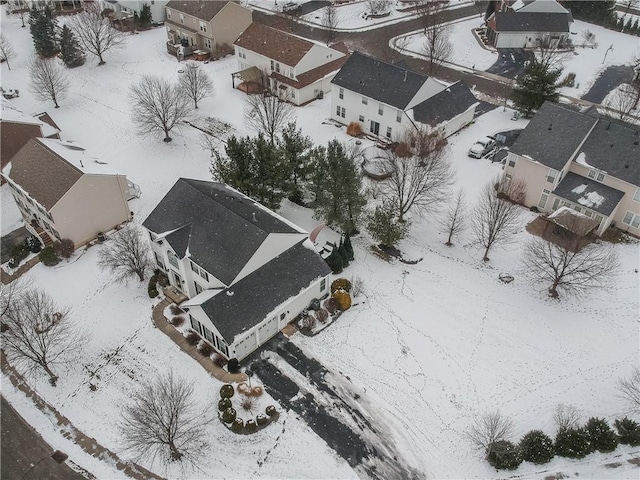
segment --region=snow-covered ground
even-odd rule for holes
[[[472,454],[463,432],[475,415],[498,408],[515,420],[518,435],[537,427],[553,434],[552,411],[557,403],[575,404],[587,416],[603,416],[610,420],[623,413],[623,405],[614,396],[615,379],[628,373],[637,360],[638,244],[616,246],[623,265],[614,290],[590,293],[587,298],[550,301],[544,294],[544,285],[530,285],[521,278],[519,257],[525,238],[524,221],[533,215],[524,210],[523,228],[516,230],[512,246],[496,249],[485,266],[466,232],[451,249],[444,246],[433,217],[415,220],[410,237],[400,245],[407,258],[422,259],[418,264],[387,263],[370,253],[371,240],[364,234],[355,238],[356,260],[344,274],[365,279],[367,301],[355,307],[315,338],[296,336],[292,340],[334,371],[348,376],[362,392],[362,409],[387,427],[409,464],[437,478],[490,478],[500,476],[479,457]],[[73,307],[73,318],[88,335],[81,361],[63,372],[55,390],[43,378],[32,380],[35,389],[87,434],[124,457],[117,429],[119,407],[140,381],[171,369],[196,382],[200,404],[215,406],[219,384],[151,324],[151,303],[144,284],[119,285],[97,268],[98,245],[51,269],[38,264],[26,275],[49,292],[59,303]],[[72,89],[55,114],[64,138],[79,142],[141,186],[143,196],[129,204],[140,222],[180,176],[209,180],[209,154],[199,147],[197,130],[174,132],[172,143],[137,136],[132,125],[127,94],[130,84],[149,72],[177,79],[179,64],[166,53],[163,28],[128,37],[125,49],[107,54],[105,67],[90,57],[86,65],[68,72]],[[234,436],[214,418],[205,418],[212,447],[200,471],[157,471],[168,478],[355,478],[356,473],[294,414],[284,412],[277,423],[251,436]],[[471,203],[484,183],[500,173],[500,165],[468,158],[465,152],[477,137],[525,126],[524,120],[511,121],[512,113],[499,107],[450,139],[450,157],[457,171],[457,187],[463,187]],[[242,114],[243,93],[231,89],[231,74],[238,69],[234,58],[202,65],[215,81],[217,95],[201,102],[200,114],[222,118],[240,135],[248,134]],[[19,21],[2,13],[2,31],[19,50],[10,72],[2,65],[2,87],[19,87],[23,93],[14,103],[28,113],[51,108],[28,93],[27,61],[34,52],[28,30],[19,28]],[[624,465],[616,470],[599,467],[613,456],[593,455],[582,461],[557,459],[543,468],[524,463],[514,474],[539,479],[542,471],[576,473],[588,478],[628,478],[638,474],[624,461],[632,450],[620,448]],[[16,407],[56,447],[71,453],[74,461],[103,478],[119,478],[108,466],[96,466],[89,457],[72,450],[30,403],[3,380],[3,391]],[[321,121],[329,116],[330,98],[297,109],[299,126],[320,145],[334,138],[349,142],[344,130]],[[289,207],[280,212],[309,228],[317,223],[308,210]],[[511,272],[517,280],[506,286],[497,280],[498,273]],[[2,216],[10,204],[3,185]]]

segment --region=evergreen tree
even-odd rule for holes
[[[382,205],[376,207],[375,211],[369,218],[367,225],[367,229],[374,239],[385,247],[393,247],[402,239],[407,235],[410,226],[410,222],[400,222],[397,218],[395,205],[390,200],[384,200]]]
[[[54,17],[51,9],[48,4],[42,9],[38,9],[34,3],[29,18],[30,29],[33,39],[36,53],[42,57],[49,58],[55,56],[59,51],[56,39],[57,22]]]
[[[337,274],[342,272],[343,268],[343,260],[341,256],[337,247],[334,247],[330,255],[325,260],[332,271],[332,273]]]
[[[254,180],[253,193],[252,197],[269,208],[274,209],[279,208],[285,193],[282,187],[285,176],[285,171],[283,167],[283,161],[280,150],[275,145],[265,138],[264,134],[260,134],[253,140],[252,151],[255,175]]]
[[[64,25],[61,32],[60,41],[60,48],[63,61],[68,68],[74,68],[83,65],[85,61],[84,55],[81,50],[78,42],[70,28],[66,25]]]
[[[152,22],[152,16],[151,9],[149,5],[145,3],[142,7],[138,20],[137,24],[138,28],[143,29],[147,29],[151,26]]]
[[[615,0],[592,0],[588,1],[582,0],[563,1],[564,6],[570,10],[575,19],[586,21],[603,25],[615,25],[616,16],[615,13]]]
[[[250,196],[252,192],[253,177],[254,177],[251,149],[251,141],[249,137],[243,138],[238,138],[233,136],[228,139],[225,148],[226,158],[215,151],[215,158],[212,163],[211,170],[214,180],[223,182]]]
[[[551,101],[555,102],[558,98],[557,85],[559,78],[562,72],[562,68],[556,68],[549,62],[541,61],[537,58],[533,58],[525,69],[522,75],[517,79],[517,83],[512,92],[511,97],[517,109],[527,117],[531,116],[545,101]]]
[[[627,19],[627,20],[624,27],[624,32],[629,33],[632,31],[633,25],[633,17],[629,16]]]
[[[552,439],[541,431],[539,430],[533,430],[524,435],[519,444],[520,451],[522,455],[522,459],[537,464],[543,464],[549,462],[554,456],[554,447]]]
[[[341,257],[343,264],[343,268],[346,268],[349,264],[348,252],[347,251],[345,247],[344,238],[345,237],[341,237],[338,249],[338,251]]]
[[[608,452],[614,451],[618,445],[618,439],[616,435],[609,425],[606,420],[599,418],[590,418],[584,428],[586,434],[590,444],[591,451]]]
[[[325,219],[326,224],[337,225],[345,233],[357,232],[357,226],[362,208],[367,203],[362,191],[362,179],[355,160],[355,156],[348,153],[343,144],[336,140],[331,140],[323,156],[318,157],[318,163],[314,178],[316,197],[314,208],[316,215]]]
[[[635,35],[639,35],[637,34],[640,33],[639,21],[637,17],[636,17],[630,30],[630,34],[631,33]]]
[[[350,238],[350,236],[347,232],[345,235],[344,245],[347,253],[347,257],[349,261],[353,261],[354,259],[354,253]]]
[[[286,191],[288,198],[295,203],[302,204],[302,186],[306,181],[312,169],[312,150],[313,144],[311,139],[307,136],[303,136],[301,130],[297,129],[295,122],[290,122],[283,130],[281,138],[278,143],[282,152],[283,160],[283,167],[286,171],[286,178],[283,187]]]

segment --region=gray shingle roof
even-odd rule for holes
[[[560,170],[577,149],[597,120],[566,107],[550,102],[545,102],[524,130],[511,148],[512,153],[530,157],[534,160],[553,169]]]
[[[570,13],[525,12],[518,12],[509,11],[505,12],[495,12],[496,28],[496,32],[569,32],[569,25],[572,20]]]
[[[415,106],[413,110],[414,114],[414,119],[419,122],[428,124],[433,126],[449,120],[464,112],[478,101],[470,90],[462,81],[458,81],[441,92],[435,95]]]
[[[583,206],[606,216],[610,215],[623,197],[625,193],[614,188],[580,175],[569,171],[552,193],[557,196]]]
[[[324,260],[314,251],[303,245],[303,241],[290,248],[231,287],[222,291],[202,304],[202,308],[218,329],[228,343],[233,343],[234,337],[246,331],[260,322],[279,305],[288,299],[299,294],[301,290],[307,287],[314,281],[329,274],[330,270]]]
[[[165,239],[182,259],[187,251],[194,261],[228,286],[241,270],[270,233],[300,233],[296,229],[256,203],[249,198],[221,183],[180,178],[142,224],[156,234],[171,232]]]
[[[354,52],[335,76],[332,83],[338,86],[392,106],[404,110],[428,78],[424,76],[403,68],[386,63],[358,52]]]

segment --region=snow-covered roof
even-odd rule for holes
[[[43,122],[38,119],[26,114],[18,109],[5,98],[1,98],[0,109],[0,118],[2,121],[27,124],[36,125],[42,126]]]
[[[104,174],[117,175],[118,173],[114,168],[91,153],[77,143],[72,141],[65,141],[54,139],[39,139],[37,140],[54,153],[63,159],[84,174]]]
[[[552,194],[606,216],[610,215],[624,196],[624,192],[618,190],[609,186],[569,171]]]

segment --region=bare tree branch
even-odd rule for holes
[[[476,419],[473,425],[468,428],[466,435],[472,443],[478,450],[481,450],[488,455],[490,446],[496,442],[509,439],[513,432],[513,422],[508,418],[502,415],[499,411],[489,413],[485,414],[481,417]]]
[[[14,48],[5,36],[4,33],[0,33],[0,62],[6,62],[9,70],[11,70],[10,64],[9,60],[15,57],[16,55]]]
[[[19,17],[22,23],[21,27],[26,28],[25,19],[29,17],[30,7],[26,0],[8,0],[8,12]]]
[[[635,365],[630,376],[625,378],[620,378],[617,386],[618,396],[626,401],[633,412],[640,413],[640,367]]]
[[[580,413],[574,406],[570,405],[562,404],[557,404],[554,414],[554,420],[557,426],[558,430],[570,429],[577,428],[581,421],[581,417]]]
[[[19,277],[8,284],[0,283],[0,318],[3,318],[6,313],[11,309],[16,307],[19,303],[22,297],[31,287],[32,282],[29,280],[25,280],[25,277]]]
[[[604,105],[610,108],[614,112],[613,116],[622,121],[627,121],[633,116],[632,111],[636,106],[639,93],[632,85],[626,84],[621,84],[615,91]]]
[[[69,84],[64,73],[63,69],[59,66],[57,58],[45,59],[36,56],[32,61],[30,65],[31,90],[39,100],[44,101],[51,100],[54,104],[55,108],[59,108],[58,100],[65,98],[69,88]]]
[[[286,101],[284,93],[278,92],[263,92],[265,93],[246,95],[244,114],[245,112],[245,119],[249,127],[259,133],[263,133],[273,144],[278,133],[290,122],[294,120],[294,106]]]
[[[150,254],[148,242],[139,229],[135,224],[129,223],[117,232],[108,240],[99,253],[98,265],[111,271],[115,276],[118,281],[125,281],[132,277],[137,277],[142,283],[148,270],[152,269],[152,262]]]
[[[124,34],[111,26],[108,18],[103,17],[98,4],[89,4],[84,11],[70,19],[69,23],[79,41],[85,49],[99,58],[99,65],[104,65],[103,54],[108,51],[123,48]]]
[[[439,220],[440,230],[448,236],[445,243],[447,246],[451,246],[453,237],[458,235],[464,230],[466,225],[467,211],[468,207],[465,199],[464,190],[460,189],[457,193],[456,197],[449,204]]]
[[[452,45],[449,39],[449,33],[447,27],[444,23],[444,6],[439,2],[426,1],[422,5],[422,13],[420,17],[423,23],[425,39],[423,46],[422,52],[430,63],[429,68],[429,75],[435,75],[446,59],[451,56],[453,49]]]
[[[337,8],[332,2],[323,9],[321,23],[324,29],[323,33],[326,44],[329,45],[332,43],[335,38],[336,34],[336,29],[339,23]]]
[[[214,93],[214,88],[213,83],[209,77],[200,67],[195,61],[189,61],[185,64],[184,71],[180,77],[179,84],[185,91],[188,96],[194,103],[194,107],[198,109],[198,102]]]

